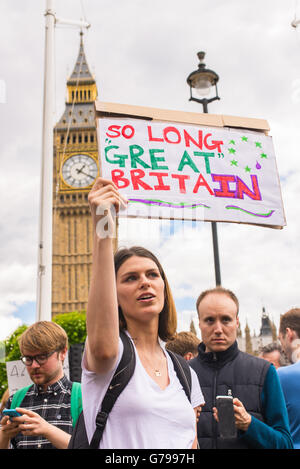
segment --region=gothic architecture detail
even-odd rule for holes
[[[65,109],[60,119],[54,127],[53,214],[53,246],[52,269],[52,315],[74,311],[81,311],[86,309],[91,271],[92,242],[92,231],[88,199],[88,193],[95,179],[99,175],[98,154],[94,105],[97,94],[96,82],[88,67],[85,55],[83,41],[83,33],[81,33],[80,40],[79,54],[73,71],[67,82],[67,95]]]
[[[248,353],[252,354],[257,355],[262,347],[271,343],[277,341],[277,330],[275,325],[273,321],[271,321],[269,316],[266,312],[265,307],[263,307],[261,317],[261,325],[259,334],[257,337],[254,332],[252,336],[247,321],[245,328],[243,337],[241,330],[239,328],[239,333],[237,338],[240,349]]]

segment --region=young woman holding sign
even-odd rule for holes
[[[113,255],[112,239],[104,229],[106,222],[112,227],[114,223],[112,212],[126,205],[126,201],[112,182],[98,177],[89,195],[94,231],[93,266],[87,312],[87,338],[83,361],[82,387],[83,391],[83,405],[87,434],[90,442],[96,428],[95,419],[108,386],[122,356],[123,344],[119,336],[119,328],[124,329],[134,345],[136,360],[133,376],[119,397],[109,416],[99,447],[107,449],[141,449],[160,448],[189,449],[197,447],[196,424],[196,413],[204,403],[203,397],[196,375],[192,370],[191,403],[188,399],[176,375],[172,361],[165,349],[164,342],[173,336],[176,330],[176,310],[168,283],[160,263],[152,253],[143,248],[122,249]]]

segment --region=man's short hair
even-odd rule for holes
[[[50,321],[38,321],[27,328],[21,335],[18,339],[21,353],[25,351],[39,351],[43,353],[48,353],[56,351],[61,351],[68,347],[68,339],[67,335],[65,331],[62,327],[55,323]]]
[[[298,337],[300,338],[300,308],[293,308],[288,311],[280,316],[280,322],[279,331],[284,337],[286,333],[286,329],[289,328],[295,331]]]
[[[280,355],[279,358],[279,362],[280,366],[285,366],[289,364],[288,360],[287,359],[282,350],[282,347],[280,343],[278,342],[272,342],[264,346],[262,346],[259,350],[259,352],[263,358],[266,354],[269,354],[275,351],[278,351]]]
[[[166,347],[169,350],[182,356],[190,352],[194,355],[198,354],[198,346],[200,343],[200,341],[196,335],[193,332],[183,331],[176,334],[175,338],[167,342]]]
[[[237,308],[237,315],[239,312],[239,303],[238,299],[234,293],[230,290],[222,287],[221,286],[217,286],[217,287],[203,291],[199,296],[196,303],[197,313],[199,305],[204,298],[208,295],[213,293],[222,294],[226,295],[227,296],[232,299],[235,304]]]

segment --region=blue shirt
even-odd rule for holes
[[[300,360],[296,363],[285,367],[278,368],[278,374],[283,391],[287,408],[290,426],[290,429],[295,449],[300,449]]]
[[[242,438],[245,438],[252,448],[275,449],[293,449],[293,443],[289,429],[289,422],[287,410],[283,393],[275,367],[271,365],[268,371],[263,388],[261,397],[262,401],[262,407],[264,410],[265,423],[252,416],[251,422],[246,432],[244,432]]]

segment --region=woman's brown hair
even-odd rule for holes
[[[174,300],[166,276],[162,267],[156,256],[150,251],[145,248],[138,246],[134,246],[129,248],[121,248],[117,250],[114,257],[115,269],[115,275],[123,263],[132,256],[143,257],[151,259],[156,265],[164,282],[165,288],[165,298],[164,305],[159,317],[158,336],[164,341],[172,339],[176,331],[177,325],[177,315]],[[119,308],[119,323],[120,329],[126,329],[127,327],[125,318],[120,307]]]

